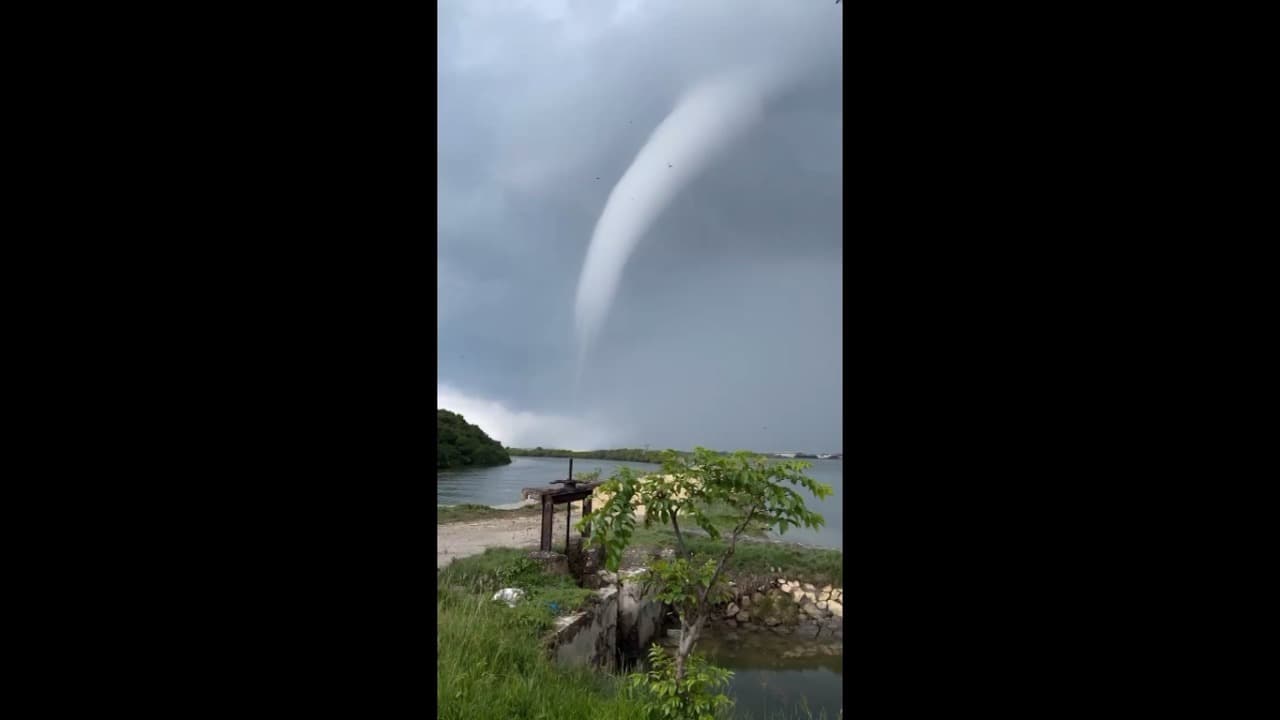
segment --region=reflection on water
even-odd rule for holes
[[[835,720],[841,717],[842,689],[842,676],[825,669],[776,671],[736,669],[728,691],[731,698],[735,701],[734,718],[740,720],[773,720],[777,718],[809,718]]]
[[[843,662],[841,645],[801,638],[794,635],[780,636],[770,631],[748,630],[735,632],[709,627],[707,633],[698,643],[698,651],[706,654],[711,661],[734,672],[727,692],[735,701],[734,717],[739,719],[772,720],[776,718],[839,718],[842,705],[842,674]]]
[[[750,630],[737,632],[711,626],[699,640],[696,652],[706,655],[713,664],[731,670],[733,674],[726,691],[735,702],[733,716],[737,720],[766,720],[791,719],[836,720],[842,717],[842,649],[839,643],[801,638],[794,635],[781,636],[769,631]],[[642,658],[628,658],[628,670],[641,673],[647,664]]]

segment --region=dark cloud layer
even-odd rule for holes
[[[840,37],[843,7],[810,0],[759,2],[560,2],[492,3],[454,0],[440,3],[438,222],[440,401],[466,405],[506,443],[585,446],[591,444],[814,450],[842,449],[842,206]],[[628,263],[615,302],[574,397],[573,295],[591,235],[611,189],[690,82],[771,54],[805,66],[802,79],[768,101],[763,119],[687,187],[654,224]]]

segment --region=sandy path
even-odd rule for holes
[[[437,525],[437,568],[444,568],[454,559],[482,553],[487,547],[523,547],[535,550],[538,548],[541,523],[540,515],[508,518],[450,523]],[[563,506],[557,506],[553,526],[552,541],[553,551],[562,552],[565,536],[565,511]],[[581,517],[580,503],[575,503],[572,520],[575,524]],[[575,539],[579,535],[575,529],[571,534]]]

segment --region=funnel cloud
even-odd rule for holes
[[[841,19],[844,6],[805,0],[703,0],[693,3],[674,0],[482,2],[478,0],[443,0],[438,6],[438,401],[469,407],[515,444],[588,448],[594,445],[842,451],[842,122]]]
[[[641,238],[672,199],[720,153],[733,145],[761,116],[766,95],[778,81],[778,72],[749,70],[724,74],[696,85],[682,97],[669,115],[661,122],[612,191],[594,231],[578,283],[575,317],[580,369],[591,342],[607,315],[628,260]]]

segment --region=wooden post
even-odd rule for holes
[[[583,509],[584,517],[591,514],[592,510],[592,499],[589,494],[583,501]],[[582,535],[584,538],[590,536],[590,530],[589,526],[585,526]]]
[[[541,496],[542,504],[542,523],[540,543],[540,550],[546,552],[551,552],[553,519],[553,506],[551,496],[545,494]]]
[[[572,501],[564,503],[566,504],[566,530],[565,553],[567,556],[569,552],[569,539],[571,523],[571,511]]]

